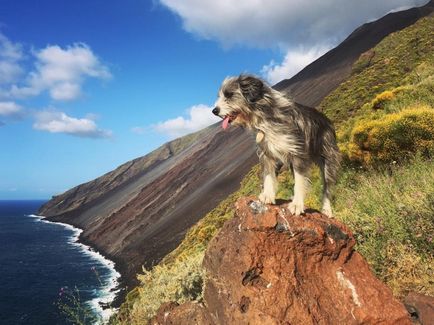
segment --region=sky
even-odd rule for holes
[[[338,44],[361,24],[377,19],[390,12],[425,4],[428,0],[309,0],[110,0],[81,0],[69,1],[47,0],[30,1],[18,0],[0,0],[0,199],[47,199],[72,187],[95,178],[136,157],[143,156],[169,140],[201,129],[217,121],[211,112],[220,83],[225,77],[246,72],[256,74],[272,84],[292,76],[308,64]]]

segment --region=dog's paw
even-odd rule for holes
[[[293,201],[288,204],[288,209],[292,214],[297,216],[303,213],[304,213],[304,206],[303,202],[299,202]]]
[[[260,192],[262,193],[259,195],[259,199],[262,203],[267,204],[275,204],[275,195],[271,193]]]
[[[323,207],[321,211],[322,213],[323,214],[330,218],[334,218],[332,211],[330,207]]]
[[[323,202],[323,203],[321,211],[323,214],[330,218],[333,218],[332,208],[331,207],[330,200],[326,198],[325,198]]]

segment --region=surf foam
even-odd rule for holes
[[[86,302],[100,317],[104,323],[108,321],[111,316],[117,309],[112,307],[108,308],[103,308],[103,306],[110,306],[120,289],[119,284],[120,273],[116,271],[114,262],[106,258],[98,252],[93,249],[89,246],[79,242],[79,237],[83,230],[66,223],[49,221],[43,216],[33,215],[28,215],[28,216],[36,219],[41,222],[60,225],[73,232],[68,241],[68,243],[77,247],[81,250],[83,254],[90,256],[93,259],[98,261],[102,265],[110,270],[109,276],[101,280],[103,286],[98,289],[98,297],[92,299]]]

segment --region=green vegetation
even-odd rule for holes
[[[358,121],[352,130],[350,139],[345,152],[349,160],[359,162],[367,165],[371,165],[402,160],[414,156],[414,153],[419,152],[428,157],[434,153],[434,109],[427,106],[421,107],[406,109],[398,113],[390,114],[384,116],[376,120]]]
[[[81,300],[80,294],[80,290],[76,287],[72,290],[67,288],[61,288],[58,300],[56,304],[60,312],[64,315],[67,320],[73,324],[79,325],[94,324],[102,324],[102,319],[96,315],[90,306]]]
[[[359,59],[353,66],[353,74],[334,91],[321,102],[320,107],[333,121],[336,125],[340,125],[349,118],[363,115],[367,112],[361,109],[365,103],[370,103],[379,93],[409,84],[417,84],[421,77],[431,76],[434,64],[434,28],[433,17],[420,19],[417,23],[401,31],[390,34],[375,47],[364,54]]]
[[[357,249],[368,261],[376,275],[389,286],[397,297],[402,297],[410,290],[434,295],[434,146],[434,27],[434,17],[422,19],[406,29],[389,35],[374,48],[363,54],[353,66],[352,75],[324,100],[319,107],[335,122],[340,147],[344,156],[344,163],[335,192],[334,209],[336,218],[347,224],[353,231],[357,240]],[[231,195],[195,225],[187,234],[183,242],[157,266],[139,276],[142,285],[132,291],[118,314],[117,322],[123,324],[142,324],[151,317],[161,303],[172,301],[200,300],[203,278],[201,262],[208,243],[221,227],[233,214],[233,203],[241,196],[256,194],[260,190],[259,167],[255,166],[242,182],[240,190]],[[319,208],[321,188],[318,170],[313,170],[311,190],[306,202],[307,207]],[[292,176],[286,171],[279,176],[280,185],[277,197],[288,199],[292,194]]]
[[[379,170],[350,168],[345,169],[336,188],[334,207],[337,218],[347,224],[354,233],[357,240],[357,250],[366,258],[376,275],[386,283],[393,291],[396,296],[401,297],[411,291],[415,291],[434,295],[434,171],[434,162],[417,157],[413,160],[403,165],[393,164]]]
[[[190,229],[179,246],[150,271],[144,270],[142,275],[138,275],[141,284],[127,295],[126,300],[118,312],[117,319],[111,321],[130,325],[143,324],[153,316],[162,303],[172,301],[180,303],[190,300],[199,301],[202,297],[203,272],[201,266],[202,261],[207,245],[226,221],[233,217],[233,205],[238,198],[248,195],[259,194],[260,186],[258,174],[260,166],[255,166],[246,176],[242,182],[239,190],[228,197]]]

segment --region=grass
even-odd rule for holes
[[[434,106],[434,17],[421,19],[412,26],[388,36],[374,48],[363,54],[353,66],[351,76],[323,100],[320,107],[333,121],[337,127],[338,141],[345,158],[339,181],[335,189],[334,210],[336,218],[344,222],[352,229],[357,240],[356,248],[367,260],[375,274],[389,286],[397,297],[404,297],[410,290],[434,296],[434,163],[430,154],[423,156],[417,148],[408,152],[406,159],[389,159],[379,160],[377,151],[371,152],[371,159],[357,161],[350,159],[349,151],[356,131],[365,125],[396,121],[414,107],[422,108],[429,115]],[[130,292],[113,323],[124,324],[142,324],[152,317],[159,306],[164,302],[173,301],[201,300],[201,285],[203,277],[201,262],[208,243],[218,232],[224,222],[233,216],[233,204],[239,197],[258,193],[260,186],[259,167],[255,166],[244,179],[238,191],[232,194],[190,229],[182,243],[158,265],[138,276],[142,284]],[[311,188],[305,204],[319,210],[321,187],[318,169],[314,169],[311,176]],[[287,170],[279,175],[278,198],[289,199],[292,195],[293,178]],[[394,134],[409,135],[402,131],[378,134],[380,145],[388,154],[387,143]],[[411,147],[416,144],[417,138],[410,134],[405,141]],[[433,127],[427,124],[428,139],[433,139]],[[379,127],[380,131],[387,131],[386,127]],[[373,136],[367,131],[366,139]]]
[[[335,196],[335,213],[337,218],[349,226],[353,231],[357,240],[357,249],[367,260],[371,266],[374,273],[388,285],[396,296],[401,297],[412,291],[434,295],[434,162],[417,157],[410,162],[403,165],[392,164],[379,170],[371,169],[357,169],[347,168],[344,172],[336,189]]]
[[[94,324],[102,324],[102,320],[96,315],[89,305],[82,301],[80,294],[80,290],[76,287],[73,289],[65,288],[61,288],[58,300],[56,304],[61,314],[65,317],[67,321],[73,324],[79,325]]]
[[[200,301],[202,297],[203,271],[201,267],[204,251],[189,256],[183,260],[178,260],[170,264],[165,264],[161,263],[149,271],[144,269],[142,274],[138,276],[141,285],[134,290],[134,297],[128,296],[129,305],[127,309],[123,306],[117,317],[117,321],[123,324],[136,325],[143,324],[147,324],[148,320],[153,317],[162,303],[171,301],[175,301],[181,303],[188,301]]]

